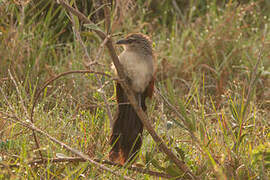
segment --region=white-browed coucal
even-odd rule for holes
[[[124,50],[119,56],[119,60],[123,67],[124,72],[128,79],[128,82],[136,97],[137,102],[142,108],[144,112],[147,109],[145,101],[147,97],[152,97],[154,86],[154,62],[155,58],[153,52],[152,43],[149,37],[143,34],[139,33],[134,33],[129,35],[125,38],[116,42],[116,44],[124,46]],[[119,82],[116,82],[116,95],[117,99],[118,107],[117,113],[114,120],[112,130],[112,134],[110,139],[110,143],[112,147],[109,156],[110,160],[123,165],[124,163],[132,161],[136,156],[139,151],[142,144],[142,139],[143,125],[140,119],[132,106],[129,101],[124,91]]]

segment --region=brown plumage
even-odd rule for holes
[[[145,35],[138,33],[128,35],[125,39],[116,42],[119,44],[124,45],[125,50],[119,55],[119,59],[129,80],[130,85],[135,94],[137,101],[145,112],[147,108],[145,102],[147,97],[152,97],[154,85],[154,58],[152,48],[152,44],[149,38]],[[123,164],[127,162],[131,162],[137,155],[139,151],[142,144],[142,139],[143,125],[132,106],[129,102],[127,97],[123,89],[119,83],[116,83],[116,95],[117,99],[118,107],[117,113],[115,117],[112,130],[112,134],[110,140],[110,144],[113,146],[109,155],[109,159],[117,163]]]

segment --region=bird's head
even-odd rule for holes
[[[123,45],[126,50],[131,51],[139,52],[141,53],[148,54],[152,55],[153,54],[152,47],[152,42],[149,37],[143,34],[139,33],[131,33],[133,34],[129,34],[127,37],[116,42],[116,44],[121,45]]]

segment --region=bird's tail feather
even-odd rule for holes
[[[110,139],[110,143],[112,147],[109,157],[111,161],[119,163],[123,165],[126,161],[131,162],[137,155],[139,151],[142,144],[142,139],[143,125],[140,119],[132,106],[128,101],[127,97],[124,92],[120,84],[117,83],[116,87],[118,106],[118,112],[115,118],[112,130],[112,134]],[[136,98],[142,107],[144,111],[146,110],[145,101],[145,97],[139,97],[142,95],[137,93]]]
[[[143,131],[143,125],[140,120],[133,108],[130,104],[125,104],[127,105],[122,105],[121,109],[119,109],[118,115],[113,125],[113,129],[110,141],[110,144],[113,146],[109,156],[112,161],[117,162],[121,164],[123,164],[127,161],[132,161],[137,154],[142,144],[142,139],[141,135]]]

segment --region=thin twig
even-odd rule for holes
[[[157,92],[157,93],[166,103],[175,113],[183,123],[184,124],[183,128],[189,133],[193,141],[197,142],[195,143],[199,151],[203,154],[205,154],[205,153],[201,147],[201,143],[200,142],[197,138],[192,131],[188,130],[189,129],[185,127],[189,127],[185,120],[185,119],[182,115],[177,109],[174,105],[172,105],[166,97],[162,95],[160,91],[155,87],[155,92]]]
[[[102,0],[102,2],[105,6],[104,7],[105,23],[106,30],[106,34],[110,34],[111,32],[110,33],[111,27],[111,23],[110,10],[107,4],[109,4],[107,0]]]
[[[14,114],[15,111],[8,99],[8,98],[5,93],[3,89],[2,88],[1,86],[0,88],[1,92],[6,102],[7,103],[10,110],[13,111]]]
[[[80,43],[84,50],[85,54],[90,61],[91,61],[91,59],[87,49],[81,38],[80,34],[75,25],[73,14],[71,13],[72,18],[73,30],[75,34],[77,39]],[[108,101],[107,97],[104,91],[100,91],[101,95],[106,106],[105,106],[108,116],[110,120],[110,125],[112,124],[113,120],[112,112],[111,111]],[[102,51],[104,46],[107,43],[108,37],[107,35],[106,37],[101,44],[98,51],[96,58],[93,62],[98,62]],[[97,79],[100,90],[103,88],[102,82],[96,74],[94,74],[95,78]]]
[[[36,127],[31,123],[26,123],[22,121],[21,121],[16,117],[3,112],[0,113],[1,118],[17,123],[34,131],[40,134],[45,136],[49,139],[62,147],[63,147],[74,154],[96,166],[103,170],[107,171],[119,177],[123,177],[123,178],[128,180],[132,180],[133,179],[126,176],[122,175],[121,175],[118,173],[99,163],[89,158],[88,156],[81,152],[76,149],[73,148],[58,140],[42,130]]]
[[[0,78],[0,82],[8,81],[10,79],[7,77],[3,78]]]
[[[76,16],[82,21],[88,24],[95,24],[83,14],[79,11],[75,9],[65,2],[66,1],[60,0],[55,0],[55,1],[63,6],[66,10],[70,12]],[[105,39],[106,37],[106,35],[101,31],[97,29],[96,29],[92,31],[96,32],[101,39]]]
[[[13,82],[15,86],[15,88],[19,97],[21,104],[23,108],[24,112],[29,119],[28,113],[26,112],[28,112],[26,106],[25,108],[25,103],[23,98],[22,97],[21,91],[20,91],[17,83],[15,79],[11,73],[9,68],[8,71],[10,78]]]
[[[70,74],[83,74],[92,73],[102,75],[109,77],[111,77],[110,75],[102,72],[98,72],[89,70],[76,70],[72,71],[68,71],[60,74],[52,78],[51,78],[48,80],[46,82],[36,94],[35,93],[34,100],[31,110],[30,119],[32,123],[33,121],[33,115],[35,107],[35,106],[40,95],[49,84],[63,76]]]
[[[22,105],[24,110],[27,117],[28,119],[29,117],[28,110],[26,108],[24,104],[24,103],[21,92],[19,90],[17,83],[11,73],[9,69],[8,70],[9,75],[15,86],[17,92],[20,99],[20,101]],[[34,139],[36,145],[36,149],[37,148],[41,159],[43,159],[43,156],[41,152],[40,147],[39,141],[36,135],[35,131],[32,131]],[[33,121],[34,120],[30,118],[31,122],[34,123]]]
[[[168,174],[158,172],[145,169],[138,167],[131,166],[127,167],[125,167],[119,164],[110,161],[95,159],[93,160],[96,161],[96,162],[113,166],[121,167],[129,169],[129,170],[138,172],[152,176],[166,178],[170,178],[174,177]],[[79,157],[65,157],[61,158],[52,158],[41,160],[41,159],[28,162],[29,165],[33,165],[49,163],[62,163],[81,162],[85,162],[87,161],[83,158]],[[11,164],[13,165],[9,165],[9,167],[17,167],[20,165],[18,164]]]

